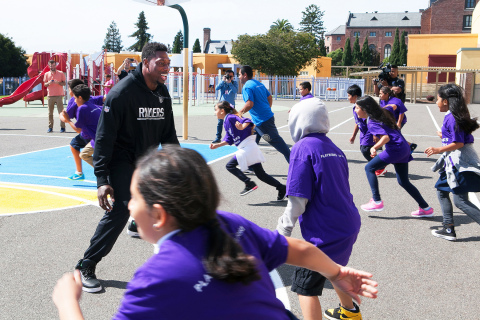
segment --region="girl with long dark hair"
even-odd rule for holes
[[[370,280],[371,274],[338,265],[331,260],[319,249],[304,241],[283,236],[274,231],[264,229],[238,215],[217,210],[220,194],[212,172],[201,155],[193,150],[167,144],[161,151],[153,150],[139,161],[130,186],[132,197],[129,205],[130,213],[136,222],[141,238],[156,245],[156,253],[138,269],[129,284],[115,319],[234,319],[296,319],[275,296],[275,290],[268,272],[284,263],[302,266],[322,273],[337,287],[358,301],[359,295],[376,298],[376,282]],[[53,299],[60,312],[60,319],[67,319],[71,315],[83,320],[78,303],[81,293],[81,282],[77,270],[74,275],[67,274],[58,282],[53,294]]]
[[[357,100],[355,111],[359,118],[367,119],[368,130],[371,134],[376,136],[378,140],[370,150],[371,155],[374,159],[365,166],[366,175],[372,191],[373,197],[368,203],[361,206],[364,211],[382,211],[384,207],[383,201],[381,199],[378,184],[378,180],[375,171],[391,163],[395,168],[398,183],[411,195],[419,205],[419,209],[411,213],[412,216],[419,217],[429,217],[433,216],[434,211],[423,198],[417,188],[409,181],[408,174],[408,162],[413,159],[410,153],[410,147],[400,131],[391,112],[390,107],[381,108],[377,102],[370,96],[366,96]],[[377,150],[385,145],[385,150],[377,155]]]
[[[443,212],[443,228],[439,230],[432,230],[432,235],[451,241],[456,240],[456,233],[454,228],[453,209],[449,194],[452,193],[455,206],[471,217],[475,221],[480,224],[480,210],[468,199],[468,192],[480,192],[480,161],[478,155],[473,147],[474,139],[471,133],[480,127],[477,120],[471,118],[464,96],[463,89],[453,84],[448,84],[441,87],[438,92],[437,103],[440,112],[446,112],[441,130],[437,133],[442,140],[442,147],[430,147],[425,150],[427,156],[443,153],[433,168],[434,171],[440,170],[440,176],[436,184],[437,194]]]

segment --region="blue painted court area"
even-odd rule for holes
[[[73,157],[69,146],[62,147],[0,158],[0,182],[4,182],[30,184],[61,187],[79,188],[87,190],[96,190],[96,179],[91,166],[83,162],[83,170],[86,180],[82,181],[73,181],[66,179],[75,172],[75,167]],[[200,153],[208,163],[219,159],[229,155],[235,152],[237,148],[233,146],[226,146],[213,150],[209,149],[209,145],[205,144],[198,144],[182,143],[182,147],[192,149]]]

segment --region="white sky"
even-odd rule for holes
[[[21,46],[28,53],[47,51],[92,53],[101,50],[108,27],[112,21],[115,21],[122,37],[122,46],[127,47],[135,43],[134,38],[127,37],[134,32],[139,13],[143,10],[154,41],[172,45],[174,37],[179,30],[183,31],[182,19],[178,11],[167,7],[156,7],[129,0],[51,0],[47,1],[31,0],[0,0],[0,33],[11,37],[17,46]],[[368,0],[344,1],[322,0],[318,1],[306,0],[192,0],[182,4],[189,22],[189,49],[198,37],[203,50],[203,27],[211,28],[211,40],[235,40],[241,34],[259,34],[267,32],[271,24],[278,19],[287,19],[295,28],[299,28],[302,14],[306,7],[313,3],[317,5],[324,11],[324,27],[329,31],[346,22],[349,11],[357,13],[378,11],[383,12],[417,12],[421,9],[427,9],[429,0],[376,1]]]

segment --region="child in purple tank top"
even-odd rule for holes
[[[218,119],[223,119],[226,134],[221,143],[214,143],[210,144],[210,149],[215,149],[227,145],[235,144],[239,150],[235,154],[235,156],[226,164],[226,169],[240,180],[245,183],[245,189],[239,194],[243,196],[257,189],[257,184],[243,173],[248,169],[254,171],[255,175],[262,181],[276,188],[278,192],[277,197],[277,201],[283,201],[286,196],[286,186],[265,172],[261,163],[266,161],[261,151],[255,141],[254,128],[255,126],[251,120],[240,116],[234,107],[228,101],[221,101],[215,105],[215,113]],[[241,170],[236,167],[240,164]]]
[[[471,133],[480,127],[476,118],[472,120],[464,96],[463,89],[453,84],[448,84],[441,87],[438,92],[437,103],[440,112],[446,112],[441,131],[437,133],[442,140],[442,147],[430,147],[425,150],[427,156],[444,153],[431,170],[435,171],[439,170],[440,176],[436,184],[437,194],[443,213],[443,228],[438,230],[432,230],[432,235],[451,241],[456,240],[456,235],[453,216],[453,208],[449,194],[452,193],[455,206],[461,210],[475,221],[480,224],[480,209],[469,200],[468,192],[480,192],[480,161],[477,153],[473,148],[474,137]]]
[[[382,211],[384,207],[383,202],[381,199],[378,184],[378,180],[374,172],[390,163],[394,164],[398,182],[415,200],[419,204],[419,209],[411,213],[412,216],[419,217],[432,217],[434,211],[423,198],[417,188],[409,181],[408,174],[408,162],[413,160],[408,143],[403,136],[400,131],[391,112],[385,108],[381,108],[379,104],[370,96],[366,96],[357,100],[355,110],[359,118],[368,119],[368,130],[379,139],[376,143],[370,150],[373,160],[366,165],[365,169],[370,186],[373,194],[372,198],[368,203],[361,206],[362,210],[369,212],[372,211]],[[386,149],[381,153],[377,154],[377,150],[384,145]]]
[[[277,232],[265,229],[236,214],[216,210],[221,197],[213,173],[201,155],[193,150],[173,145],[164,145],[161,151],[152,150],[138,161],[130,187],[132,197],[129,203],[130,212],[137,224],[140,237],[155,246],[155,253],[135,273],[127,288],[114,319],[122,320],[147,319],[177,320],[181,319],[238,320],[252,319],[273,320],[297,319],[276,297],[275,289],[268,273],[284,263],[305,267],[321,273],[337,288],[358,302],[360,295],[376,299],[377,290],[371,274],[338,265],[316,247],[302,240],[285,237]],[[58,281],[53,293],[53,300],[59,311],[60,319],[83,319],[78,301],[81,296],[82,288],[80,273],[76,269],[75,274],[67,273]]]

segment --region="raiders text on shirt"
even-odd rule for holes
[[[164,108],[145,108],[142,107],[138,108],[138,112],[139,112],[137,120],[161,120],[165,119],[164,114]]]

